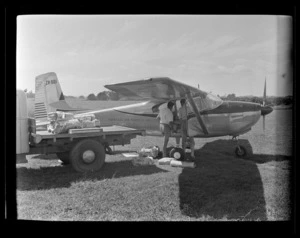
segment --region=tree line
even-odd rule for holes
[[[93,92],[87,96],[86,97],[82,95],[78,97],[70,96],[64,96],[67,97],[72,98],[76,98],[93,101],[108,101],[112,100],[115,101],[120,100],[121,96],[117,93],[112,91],[101,91],[103,92],[99,92],[96,96]],[[251,96],[237,96],[233,93],[225,96],[221,96],[217,95],[223,100],[226,101],[241,101],[258,103],[263,104],[263,97]],[[279,97],[281,96],[268,96],[267,95],[265,104],[268,105],[274,106],[281,105],[292,105],[293,103],[293,97],[291,96]],[[26,90],[27,96],[29,98],[34,98],[35,94],[31,91],[27,92]]]
[[[222,100],[227,101],[242,101],[263,104],[263,97],[251,96],[237,96],[233,93],[231,94],[226,95],[228,96],[220,96],[218,95]],[[279,97],[281,96],[268,96],[267,95],[265,104],[268,105],[274,106],[279,105],[292,105],[293,103],[293,97],[291,96]],[[109,101],[110,100],[118,100],[121,98],[118,94],[118,93],[110,91],[104,91],[99,93],[98,92],[97,96],[94,94],[89,94],[86,99],[89,100],[105,100]],[[80,97],[83,98],[83,96]]]
[[[113,100],[115,101],[120,99],[120,97],[118,93],[110,91],[102,91],[104,92],[100,92],[96,95],[93,93],[90,94],[86,97],[82,95],[78,97],[70,96],[66,96],[64,97],[71,98],[76,98],[90,100],[92,101],[97,100],[106,101]],[[26,88],[24,91],[25,93],[26,91],[27,98],[34,98],[36,94],[31,91],[27,92]]]
[[[251,96],[235,96],[235,94],[233,93],[231,94],[226,95],[228,96],[220,96],[218,95],[222,100],[227,101],[240,101],[251,102],[256,103],[263,104],[263,97]],[[291,96],[279,97],[281,96],[267,96],[266,98],[265,105],[275,106],[280,105],[292,105],[293,103],[293,97]]]
[[[118,93],[111,91],[102,91],[97,94],[97,96],[94,94],[93,93],[88,95],[86,99],[89,100],[96,100],[107,101],[111,100],[116,101],[120,99],[120,97]]]

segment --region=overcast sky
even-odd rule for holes
[[[281,96],[292,95],[292,75],[290,55],[292,44],[292,18],[285,16],[238,15],[234,16],[224,15],[88,15],[26,15],[17,17],[17,88],[35,91],[34,86],[36,76],[49,72],[56,72],[65,95],[79,96],[93,93],[97,94],[105,89],[103,85],[159,76],[165,76],[185,83],[203,90],[221,96],[235,92],[236,96],[248,95],[262,96],[265,77],[267,79],[267,96]]]

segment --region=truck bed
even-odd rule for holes
[[[113,126],[109,126],[101,127],[99,132],[95,132],[73,133],[74,134],[67,133],[57,134],[53,134],[47,131],[38,131],[35,133],[31,134],[34,139],[34,142],[37,143],[44,139],[53,139],[54,141],[59,138],[70,138],[71,141],[73,139],[71,138],[88,137],[92,137],[101,136],[104,138],[107,136],[114,135],[127,136],[125,135],[130,134],[143,135],[145,132],[145,130],[140,130],[132,128],[114,125]],[[78,129],[81,130],[85,130],[83,129]]]

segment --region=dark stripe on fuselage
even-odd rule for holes
[[[261,110],[261,106],[259,104],[247,102],[229,101],[224,101],[220,106],[214,109],[207,111],[200,112],[200,115],[216,114],[231,113],[240,113],[244,112],[257,111]]]

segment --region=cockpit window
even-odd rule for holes
[[[223,101],[218,97],[212,94],[208,93],[207,93],[205,97],[198,96],[193,98],[199,112],[203,111],[210,110],[214,109],[221,105]],[[166,108],[167,107],[167,103],[163,103],[153,107],[152,110],[154,112],[159,112],[162,108]],[[186,99],[188,112],[192,112],[192,108],[188,100],[189,99]],[[176,104],[177,110],[181,107],[180,100],[175,100]],[[175,107],[173,107],[173,111],[175,111]]]
[[[201,97],[198,97],[194,98],[195,103],[199,112],[203,111],[210,110],[214,109],[221,105],[223,101],[218,97],[212,94],[208,93],[207,94],[205,98]]]

